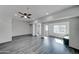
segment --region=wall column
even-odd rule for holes
[[[44,24],[41,23],[41,37],[44,37]]]

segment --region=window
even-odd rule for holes
[[[66,31],[66,25],[54,25],[54,33],[65,34],[66,34],[67,29]]]

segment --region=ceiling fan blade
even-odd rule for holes
[[[32,17],[27,16],[27,18],[31,19],[30,18]]]
[[[26,16],[31,16],[33,14],[29,14]]]
[[[24,15],[22,12],[18,12],[19,14]]]

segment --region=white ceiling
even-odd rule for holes
[[[38,18],[44,16],[48,13],[49,14],[59,11],[65,8],[71,7],[73,5],[0,5],[0,17],[5,17],[18,18],[14,15],[18,12],[21,11],[22,12],[26,12],[26,9],[29,8],[31,9],[32,15],[32,19]],[[20,19],[19,17],[18,19]]]

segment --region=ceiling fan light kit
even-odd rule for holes
[[[29,7],[28,9],[27,7],[27,11],[26,13],[21,12],[17,12],[19,13],[21,18],[26,18],[30,19],[32,14],[29,12],[28,11],[30,11]]]

